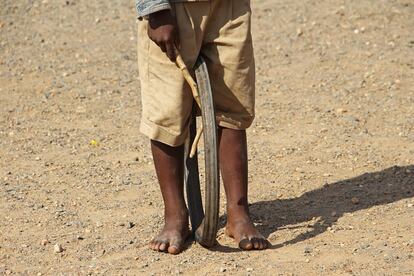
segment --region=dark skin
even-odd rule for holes
[[[227,217],[226,234],[235,239],[241,249],[248,250],[259,250],[266,249],[270,243],[256,229],[250,217],[248,207],[248,170],[246,134],[245,130],[234,130],[220,127],[218,135],[220,168],[224,183],[227,203]],[[165,224],[160,234],[150,242],[149,247],[154,250],[176,254],[181,253],[185,241],[189,235],[188,214],[184,198],[183,185],[183,172],[184,146],[172,147],[157,141],[151,140],[151,146],[155,167],[164,203],[164,218]],[[149,16],[149,22],[148,35],[166,54],[171,61],[175,61],[176,56],[175,49],[178,41],[174,21],[168,10],[154,13]]]

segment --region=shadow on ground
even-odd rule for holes
[[[414,165],[400,167],[396,166],[377,172],[365,173],[357,177],[325,185],[318,189],[307,192],[296,198],[256,202],[250,205],[250,210],[253,220],[259,223],[258,228],[261,233],[267,237],[272,233],[282,228],[293,229],[298,224],[308,222],[312,222],[308,231],[299,235],[292,239],[276,245],[271,246],[273,249],[303,241],[316,236],[324,232],[346,213],[350,213],[376,206],[395,202],[402,199],[413,197],[414,193]],[[226,252],[232,252],[237,251],[220,245],[215,250]],[[225,216],[220,218],[221,226],[224,226]]]

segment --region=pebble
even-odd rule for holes
[[[224,267],[220,267],[219,271],[222,273],[226,272],[226,268]]]
[[[354,197],[351,199],[352,203],[356,205],[360,203],[359,199],[356,197]]]
[[[54,247],[54,252],[57,253],[62,253],[64,250],[62,246],[63,245],[58,244],[55,244]]]
[[[45,246],[49,243],[51,243],[46,239],[44,239],[39,243],[43,246]]]
[[[251,267],[245,269],[247,270],[245,271],[249,272],[253,272],[253,268],[249,268]]]
[[[132,222],[128,222],[127,227],[127,229],[130,229],[134,227],[136,225]]]
[[[338,108],[337,110],[336,108],[336,113],[341,114],[348,112],[347,111],[347,110],[343,108]]]
[[[311,253],[313,251],[311,247],[305,247],[304,249],[304,253],[307,254]]]

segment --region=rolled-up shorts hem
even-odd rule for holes
[[[181,133],[177,135],[170,132],[164,127],[156,124],[150,121],[143,119],[142,118],[140,125],[140,132],[149,138],[149,139],[157,141],[166,144],[170,146],[175,147],[182,145],[185,141],[188,134],[188,131],[184,131]]]
[[[160,126],[146,119],[142,119],[140,126],[140,132],[144,135],[153,140],[175,147],[184,144],[188,134],[188,131],[184,131],[183,133],[177,135],[172,133],[162,126]],[[236,121],[229,118],[217,117],[217,125],[221,127],[226,128],[237,130],[245,130],[251,126],[253,119],[241,123]]]

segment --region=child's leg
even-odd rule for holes
[[[172,147],[162,143],[152,140],[151,147],[156,171],[164,203],[164,216],[165,224],[163,229],[160,234],[151,241],[150,248],[157,251],[167,251],[172,254],[176,254],[181,251],[184,243],[189,234],[188,223],[188,215],[186,205],[184,200],[183,185],[183,166],[184,146]]]
[[[227,204],[227,221],[226,230],[229,236],[234,237],[240,248],[248,250],[255,249],[264,249],[268,247],[269,243],[256,229],[250,218],[248,208],[248,175],[247,152],[246,132],[243,130],[235,130],[224,128],[220,128],[219,135],[219,143],[220,165],[226,194]]]

